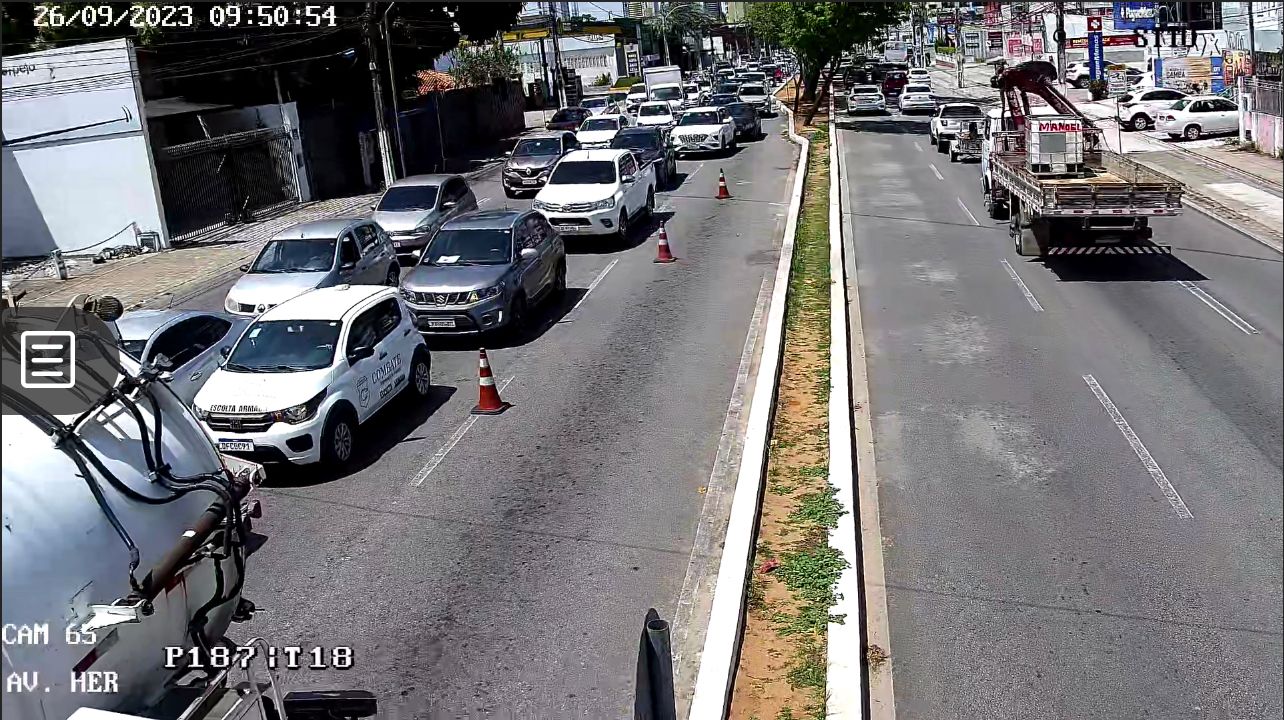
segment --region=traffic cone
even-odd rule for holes
[[[731,198],[726,181],[725,174],[721,168],[719,171],[719,179],[717,199],[727,199]]]
[[[471,413],[477,415],[497,415],[509,408],[511,404],[502,401],[493,377],[486,352],[484,348],[479,350],[479,403],[472,409]]]
[[[668,241],[665,225],[661,222],[657,250],[657,257],[652,261],[656,263],[672,263],[677,260],[671,253]]]

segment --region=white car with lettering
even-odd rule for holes
[[[326,463],[331,467],[341,467],[354,457],[357,429],[401,391],[408,389],[420,403],[430,396],[430,353],[395,287],[342,285],[308,292],[277,305],[257,318],[195,397],[193,409],[220,451],[262,462]]]

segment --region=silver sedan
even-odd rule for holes
[[[253,318],[222,313],[175,309],[171,310],[141,310],[124,313],[115,323],[122,350],[139,362],[156,362],[163,357],[167,364],[167,384],[184,403],[190,405],[197,392],[218,366],[223,356],[251,323]]]

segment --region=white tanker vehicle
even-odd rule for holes
[[[14,367],[5,367],[3,431],[3,714],[6,720],[77,720],[138,718],[358,718],[376,714],[374,696],[358,690],[280,694],[272,671],[250,648],[267,649],[262,640],[235,645],[224,636],[231,622],[253,606],[241,598],[250,516],[258,514],[258,504],[245,498],[262,471],[260,466],[218,454],[187,407],[168,389],[159,368],[139,365],[123,353],[117,353],[121,378],[113,395],[92,402],[91,412],[56,415],[42,409],[8,382]],[[3,308],[7,344],[27,322],[22,308]],[[66,319],[81,342],[98,342],[81,322],[84,300]],[[110,325],[121,306],[106,299],[87,303]],[[212,652],[232,661],[209,662]],[[5,349],[6,365],[18,356]]]

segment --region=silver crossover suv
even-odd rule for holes
[[[232,314],[255,316],[285,301],[312,289],[342,284],[397,285],[400,269],[388,235],[375,222],[365,218],[335,218],[298,224],[280,232],[267,243],[252,264],[240,266],[245,273],[229,290],[225,300],[225,309]]]
[[[397,255],[413,255],[421,250],[439,227],[447,220],[478,208],[476,197],[463,177],[457,175],[432,174],[411,176],[394,182],[373,207],[373,218],[391,237]]]
[[[528,210],[496,210],[470,213],[447,222],[430,241],[419,262],[403,279],[400,292],[414,315],[415,326],[423,333],[466,334],[505,330],[521,336],[529,308],[542,300],[563,294],[566,286],[566,258],[563,240],[539,212]]]

